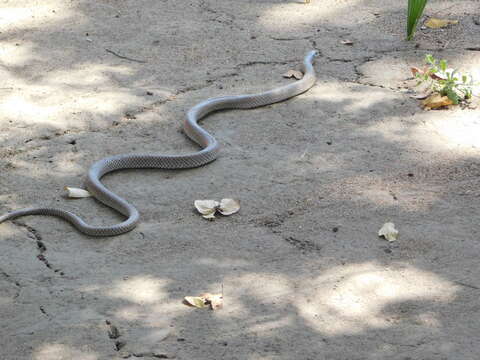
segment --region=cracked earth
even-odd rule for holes
[[[180,130],[186,111],[200,101],[213,96],[259,92],[292,81],[281,74],[298,67],[308,50],[319,50],[315,66],[319,81],[309,92],[288,101],[249,111],[226,111],[209,116],[202,123],[222,144],[220,159],[202,168],[179,171],[140,170],[108,175],[103,182],[138,207],[142,223],[130,233],[111,238],[88,238],[60,219],[30,216],[0,225],[0,358],[7,360],[95,360],[128,358],[266,360],[309,359],[478,360],[480,320],[480,242],[480,120],[478,107],[425,112],[411,96],[410,66],[419,66],[428,52],[480,79],[480,15],[477,1],[430,1],[425,15],[458,19],[460,24],[441,30],[419,30],[413,42],[404,42],[405,1],[322,0],[220,1],[129,0],[73,1],[4,0],[0,2],[0,186],[0,212],[37,205],[52,205],[74,211],[93,224],[111,224],[121,218],[92,199],[70,200],[61,196],[64,186],[82,187],[84,175],[93,162],[106,156],[127,152],[183,153],[196,149]],[[239,198],[243,207],[238,214],[208,222],[193,211],[194,199]],[[225,308],[216,312],[191,309],[182,304],[183,296],[219,292],[224,288]],[[401,234],[392,244],[377,237],[377,230],[387,221],[393,221]]]

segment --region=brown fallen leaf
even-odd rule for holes
[[[422,74],[423,74],[422,70],[416,67],[411,67],[411,72],[413,76],[416,76],[417,73]]]
[[[210,305],[211,310],[217,310],[222,308],[223,306],[223,294],[214,294],[206,293],[199,296],[205,299],[205,301],[206,305]]]
[[[346,39],[347,40],[343,40],[339,41],[342,43],[340,44],[351,46],[355,43],[354,42],[350,40]]]
[[[453,25],[458,24],[458,20],[441,19],[431,17],[433,18],[429,18],[425,23],[425,26],[432,29],[436,29],[445,27],[449,25]]]
[[[436,93],[429,96],[424,100],[423,99],[422,103],[424,107],[425,108],[435,109],[454,104],[453,103],[452,100],[450,100],[447,96],[443,96],[437,93]]]
[[[285,74],[284,72],[283,77],[288,78],[292,78],[292,77],[298,80],[302,79],[303,78],[303,74],[301,71],[290,69],[292,70],[288,70]]]

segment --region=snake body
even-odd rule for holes
[[[27,208],[10,212],[0,217],[0,222],[28,215],[46,215],[60,217],[69,222],[81,232],[91,236],[115,236],[132,230],[138,224],[140,216],[136,208],[125,200],[105,187],[100,180],[107,173],[124,169],[150,168],[173,169],[193,168],[202,166],[213,161],[217,158],[220,146],[214,137],[198,125],[198,121],[215,111],[226,109],[250,109],[280,102],[305,92],[313,86],[316,78],[312,63],[317,51],[310,51],[304,59],[303,64],[304,76],[299,81],[264,92],[255,94],[210,98],[196,105],[188,111],[184,126],[184,132],[191,140],[200,146],[201,150],[193,153],[178,155],[165,155],[153,153],[139,154],[122,154],[103,158],[92,165],[87,173],[86,186],[93,197],[122,214],[127,218],[120,223],[107,226],[93,226],[88,224],[75,214],[61,209],[46,207]]]

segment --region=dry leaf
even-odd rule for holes
[[[65,187],[65,189],[67,192],[67,197],[72,198],[82,198],[91,197],[91,194],[86,190],[78,188],[69,187]]]
[[[421,102],[423,103],[424,108],[428,108],[433,109],[439,108],[453,104],[453,101],[451,100],[446,96],[441,96],[440,94],[436,93],[431,95]]]
[[[444,72],[440,71],[435,73],[430,74],[430,76],[432,79],[439,80],[446,80],[448,79],[448,75],[452,75],[455,71],[455,69],[451,68],[447,68]],[[460,78],[463,76],[461,74],[457,72],[457,77]]]
[[[425,23],[425,26],[432,29],[436,29],[445,27],[449,25],[453,25],[458,24],[458,20],[452,20],[435,18],[431,17],[433,18],[429,18]]]
[[[208,220],[214,220],[215,218],[215,210],[212,210],[212,212],[207,214],[202,215],[202,217]]]
[[[342,43],[340,44],[352,46],[354,44],[353,41],[349,40],[341,40],[340,42]]]
[[[240,205],[239,201],[233,199],[225,198],[227,199],[222,199],[218,208],[218,211],[223,215],[227,216],[235,213],[239,211],[240,207]]]
[[[223,307],[223,294],[216,294],[206,293],[199,296],[193,297],[195,296],[187,296],[184,298],[184,302],[189,305],[198,308],[204,308],[209,306],[213,310],[217,310]]]
[[[214,294],[206,293],[199,296],[204,299],[206,305],[210,305],[211,310],[217,310],[222,308],[223,306],[223,295],[221,294]]]
[[[232,199],[225,198],[219,202],[214,200],[197,200],[193,203],[199,213],[206,219],[211,220],[215,219],[215,214],[217,210],[223,215],[227,216],[235,213],[239,211],[240,207],[239,201]]]
[[[206,219],[213,220],[215,217],[215,213],[217,209],[220,205],[220,203],[214,200],[195,200],[194,205],[199,213]]]
[[[303,78],[303,74],[301,71],[290,69],[292,70],[288,70],[285,74],[284,72],[283,77],[287,78],[291,78],[293,77],[298,80],[302,79]]]
[[[423,73],[422,70],[416,67],[411,67],[411,71],[413,76],[416,76],[417,73],[421,74]]]
[[[202,308],[206,307],[207,304],[206,303],[205,298],[201,297],[186,296],[184,299],[185,302],[190,305],[198,308]]]
[[[387,241],[392,242],[396,240],[399,232],[395,229],[395,225],[393,223],[389,222],[387,224],[386,222],[378,232],[378,236],[383,236]]]

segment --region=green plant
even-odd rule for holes
[[[408,0],[407,19],[407,40],[412,40],[418,21],[422,15],[427,2],[427,0]]]
[[[448,68],[446,59],[438,60],[428,53],[425,57],[426,66],[423,71],[416,68],[412,68],[412,71],[417,79],[418,80],[417,85],[423,84],[427,83],[431,90],[449,98],[454,104],[458,104],[462,100],[471,98],[473,89],[475,85],[471,76],[467,75],[462,75],[455,69]]]

